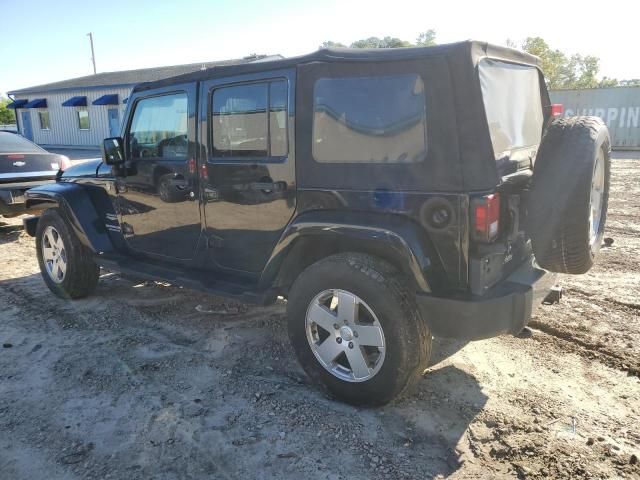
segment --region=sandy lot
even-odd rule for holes
[[[432,365],[413,396],[381,409],[357,409],[329,400],[307,381],[287,344],[283,304],[257,309],[169,285],[135,282],[106,272],[95,295],[85,300],[67,303],[52,296],[41,281],[35,257],[34,241],[19,229],[19,219],[7,220],[0,233],[0,479],[126,479],[239,478],[338,479],[401,478],[640,478],[640,262],[640,160],[615,160],[607,235],[614,239],[613,246],[603,249],[597,266],[585,276],[561,278],[565,296],[559,305],[545,306],[536,314],[532,338],[503,337],[471,344],[437,341]]]

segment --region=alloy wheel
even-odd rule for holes
[[[43,234],[42,241],[42,255],[47,273],[54,283],[59,284],[63,282],[65,278],[67,269],[67,252],[63,241],[58,231],[52,226],[47,226]]]
[[[359,296],[344,290],[332,289],[323,291],[312,300],[307,310],[305,323],[307,340],[315,357],[326,370],[339,379],[350,382],[361,382],[369,380],[378,373],[383,364],[385,356],[385,338],[381,324],[372,309]]]

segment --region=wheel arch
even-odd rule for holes
[[[86,188],[80,185],[72,183],[59,182],[54,184],[46,185],[31,189],[26,192],[26,209],[31,210],[40,210],[52,208],[58,208],[61,213],[67,220],[73,231],[77,236],[82,244],[95,253],[100,252],[108,252],[113,250],[113,246],[103,219],[98,213]]]
[[[431,292],[435,268],[429,242],[421,228],[405,218],[358,213],[352,214],[321,212],[313,212],[300,216],[290,224],[281,237],[263,271],[259,284],[266,288],[272,286],[281,293],[286,294],[298,275],[309,266],[323,258],[339,253],[351,252],[366,254],[389,262],[406,276],[416,291]]]

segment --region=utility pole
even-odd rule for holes
[[[96,68],[95,56],[94,49],[92,33],[91,32],[86,35],[89,36],[91,48],[91,58],[93,66],[94,75],[97,73]]]

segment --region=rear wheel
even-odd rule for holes
[[[538,264],[548,270],[561,273],[582,274],[591,268],[603,239],[608,203],[610,168],[610,141],[606,125],[598,117],[570,117],[556,120],[548,129],[543,140],[537,157],[527,204],[528,217],[527,228]]]
[[[356,405],[383,405],[406,391],[418,380],[427,366],[431,348],[431,336],[417,309],[411,292],[397,272],[387,263],[366,255],[356,254],[339,254],[322,260],[306,269],[297,279],[290,292],[287,311],[290,338],[299,360],[308,375],[338,399]]]
[[[56,208],[45,211],[38,221],[36,232],[36,246],[38,261],[44,281],[50,290],[59,297],[75,299],[87,296],[96,288],[99,276],[99,268],[94,262],[92,252],[80,242]]]

